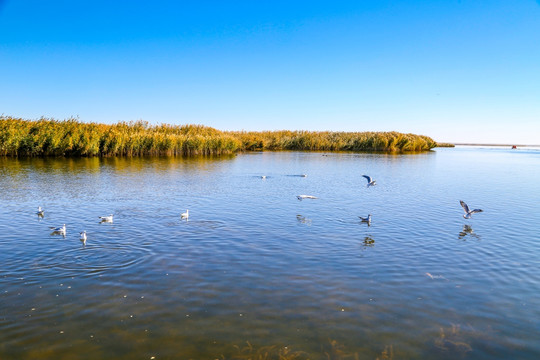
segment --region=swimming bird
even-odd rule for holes
[[[181,214],[181,219],[185,219],[188,220],[189,216],[189,211],[187,208],[186,212]]]
[[[298,200],[309,199],[317,199],[317,197],[310,195],[297,195]]]
[[[366,177],[368,184],[367,182],[367,187],[373,186],[376,185],[376,181],[371,178],[370,176],[366,175],[362,175],[365,179]]]
[[[460,200],[460,203],[463,208],[465,212],[466,213],[462,216],[466,219],[467,219],[471,218],[472,214],[482,212],[484,211],[481,209],[476,209],[470,210],[468,206],[464,201]]]
[[[38,209],[36,213],[38,216],[43,217],[44,213],[44,210],[40,207],[42,206],[38,206]]]
[[[62,227],[51,227],[49,228],[53,230],[53,233],[59,233],[65,235],[66,233],[66,226],[64,223]]]
[[[368,214],[368,216],[364,218],[364,217],[359,216],[359,217],[361,220],[361,222],[366,222],[369,227],[371,223],[371,214]]]
[[[84,244],[85,244],[87,239],[87,235],[86,231],[82,231],[81,233],[80,231],[80,239],[83,243]]]
[[[108,215],[110,216],[101,216],[98,218],[102,221],[100,222],[113,222],[113,214]]]

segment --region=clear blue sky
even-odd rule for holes
[[[292,129],[350,131],[402,131],[428,135],[439,141],[540,144],[540,2],[535,0],[309,1],[99,1],[53,1],[0,0],[0,114],[32,119],[43,116],[61,119],[77,115],[81,120],[109,123],[142,119],[153,123],[202,124],[225,130],[259,130]]]

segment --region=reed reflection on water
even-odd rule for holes
[[[338,359],[359,358],[488,359],[494,357],[536,359],[540,353],[537,336],[540,325],[540,275],[537,271],[540,226],[534,217],[540,207],[540,171],[538,151],[512,152],[494,149],[455,148],[414,155],[279,152],[252,153],[216,158],[157,158],[0,159],[0,285],[0,358],[109,358]],[[458,199],[464,199],[486,210],[470,219],[463,219]],[[49,227],[66,223],[66,233],[51,235]],[[377,178],[377,186],[366,188],[364,173]],[[114,222],[101,223],[99,217],[114,213]],[[318,199],[296,200],[299,194],[314,194]],[[512,224],[500,222],[512,207]],[[368,224],[358,218],[372,213],[373,221]],[[79,232],[87,230],[87,242],[81,242]],[[189,208],[189,222],[179,216]],[[44,207],[43,217],[36,214],[37,205]],[[521,186],[508,186],[518,177]],[[467,182],[458,181],[467,172]]]

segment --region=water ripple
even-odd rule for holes
[[[96,273],[111,269],[127,269],[148,260],[151,254],[149,248],[120,244],[112,244],[108,245],[100,244],[94,244],[76,248],[72,248],[50,254],[44,257],[36,258],[33,263],[33,268],[37,270],[48,269],[52,268],[66,270],[70,273]],[[67,273],[62,273],[63,277]]]
[[[540,158],[530,152],[454,149],[407,156],[379,154],[264,152],[238,156],[228,159],[137,158],[131,159],[0,159],[0,255],[1,271],[0,358],[86,357],[91,358],[179,357],[184,358],[236,358],[227,347],[249,343],[256,349],[282,345],[309,352],[309,358],[322,359],[340,353],[346,358],[378,358],[385,347],[393,344],[396,358],[490,358],[496,353],[501,358],[537,359],[540,280],[538,269],[540,230],[537,217],[540,201]],[[463,220],[459,199],[485,211]],[[67,223],[67,237],[50,236],[49,226],[56,226]],[[99,224],[96,216],[115,213],[114,224]],[[377,180],[377,186],[366,188],[362,174],[368,173]],[[312,201],[297,201],[298,194],[312,194],[319,198]],[[78,239],[78,232],[86,229],[89,237],[85,247]],[[38,205],[45,207],[45,217],[37,220],[34,213]],[[360,222],[358,216],[372,215],[371,226]],[[189,208],[190,220],[179,218]],[[288,175],[309,174],[306,178]]]

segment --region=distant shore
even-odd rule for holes
[[[437,142],[437,147],[455,147],[455,144],[453,143]]]
[[[535,145],[515,144],[501,144],[483,143],[455,143],[456,146],[485,146],[504,147],[510,147],[514,146],[519,147],[540,147],[540,145]]]
[[[283,130],[279,131],[223,131],[201,125],[173,125],[167,124],[153,125],[143,121],[129,122],[121,122],[114,124],[88,123],[72,119],[62,121],[51,119],[28,120],[4,116],[0,116],[0,156],[26,157],[39,156],[133,156],[154,155],[177,156],[230,154],[243,151],[266,150],[339,151],[415,152],[426,151],[441,145],[428,136],[395,132],[366,132],[296,131]]]

